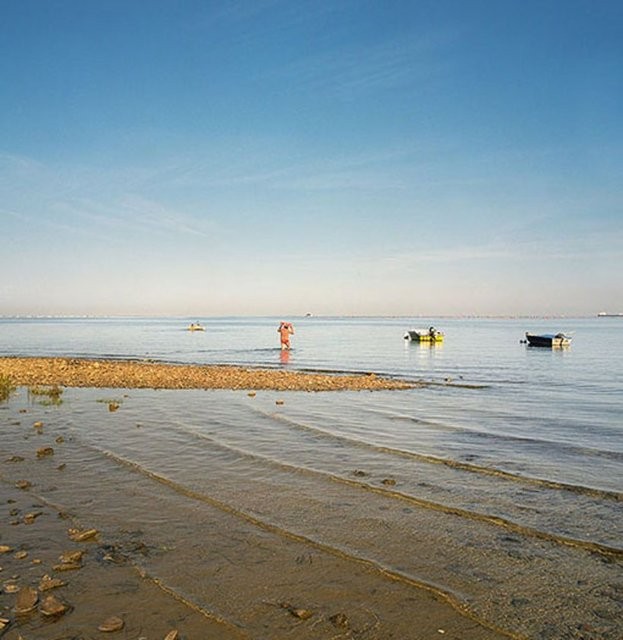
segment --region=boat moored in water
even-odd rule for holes
[[[199,324],[195,323],[193,323],[187,327],[187,330],[190,331],[205,331],[205,328]]]
[[[572,337],[563,333],[549,334],[532,334],[526,331],[526,340],[529,346],[548,347],[564,347],[570,345]]]
[[[405,333],[404,338],[407,340],[415,342],[436,343],[444,342],[444,334],[433,327],[429,329],[419,330],[410,330]]]

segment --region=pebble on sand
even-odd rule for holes
[[[104,632],[113,632],[121,630],[124,626],[124,621],[120,618],[116,616],[112,616],[108,618],[98,626],[98,630]]]
[[[31,512],[33,513],[29,513],[25,514],[23,520],[25,524],[33,524],[37,517],[41,516],[43,512]]]
[[[38,586],[39,591],[43,592],[59,587],[64,586],[67,584],[59,578],[53,578],[46,574],[42,577],[40,582]]]
[[[59,556],[59,560],[64,564],[69,564],[82,562],[81,561],[85,551],[80,550],[74,550],[72,551],[68,551],[64,552]]]
[[[78,542],[84,541],[95,537],[98,533],[97,529],[90,529],[82,530],[74,528],[70,528],[68,531],[68,534],[71,540]]]
[[[39,611],[45,616],[50,617],[62,615],[68,611],[69,607],[54,596],[52,595],[47,595],[39,606]]]
[[[35,609],[38,602],[38,591],[31,587],[24,587],[19,590],[16,600],[15,609],[17,614],[27,613]]]
[[[62,554],[59,557],[61,564],[52,566],[55,571],[67,571],[81,569],[82,567],[82,558],[85,552],[81,551],[67,551]]]

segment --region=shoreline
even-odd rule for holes
[[[99,360],[61,357],[11,357],[0,357],[0,376],[6,376],[15,386],[55,385],[66,387],[187,389],[265,390],[288,391],[356,391],[401,390],[419,387],[422,383],[386,378],[373,373],[365,374],[335,374],[255,368],[232,365],[198,365],[176,364],[147,361],[129,361],[110,359]]]

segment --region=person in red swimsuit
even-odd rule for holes
[[[280,335],[281,349],[284,350],[290,350],[290,335],[294,334],[294,329],[292,324],[288,322],[282,321],[277,331]]]

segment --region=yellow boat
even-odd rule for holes
[[[432,328],[428,330],[410,330],[405,334],[404,339],[415,342],[438,343],[444,342],[444,334]]]
[[[205,331],[205,328],[202,326],[198,324],[192,324],[187,327],[188,332],[189,331]]]

